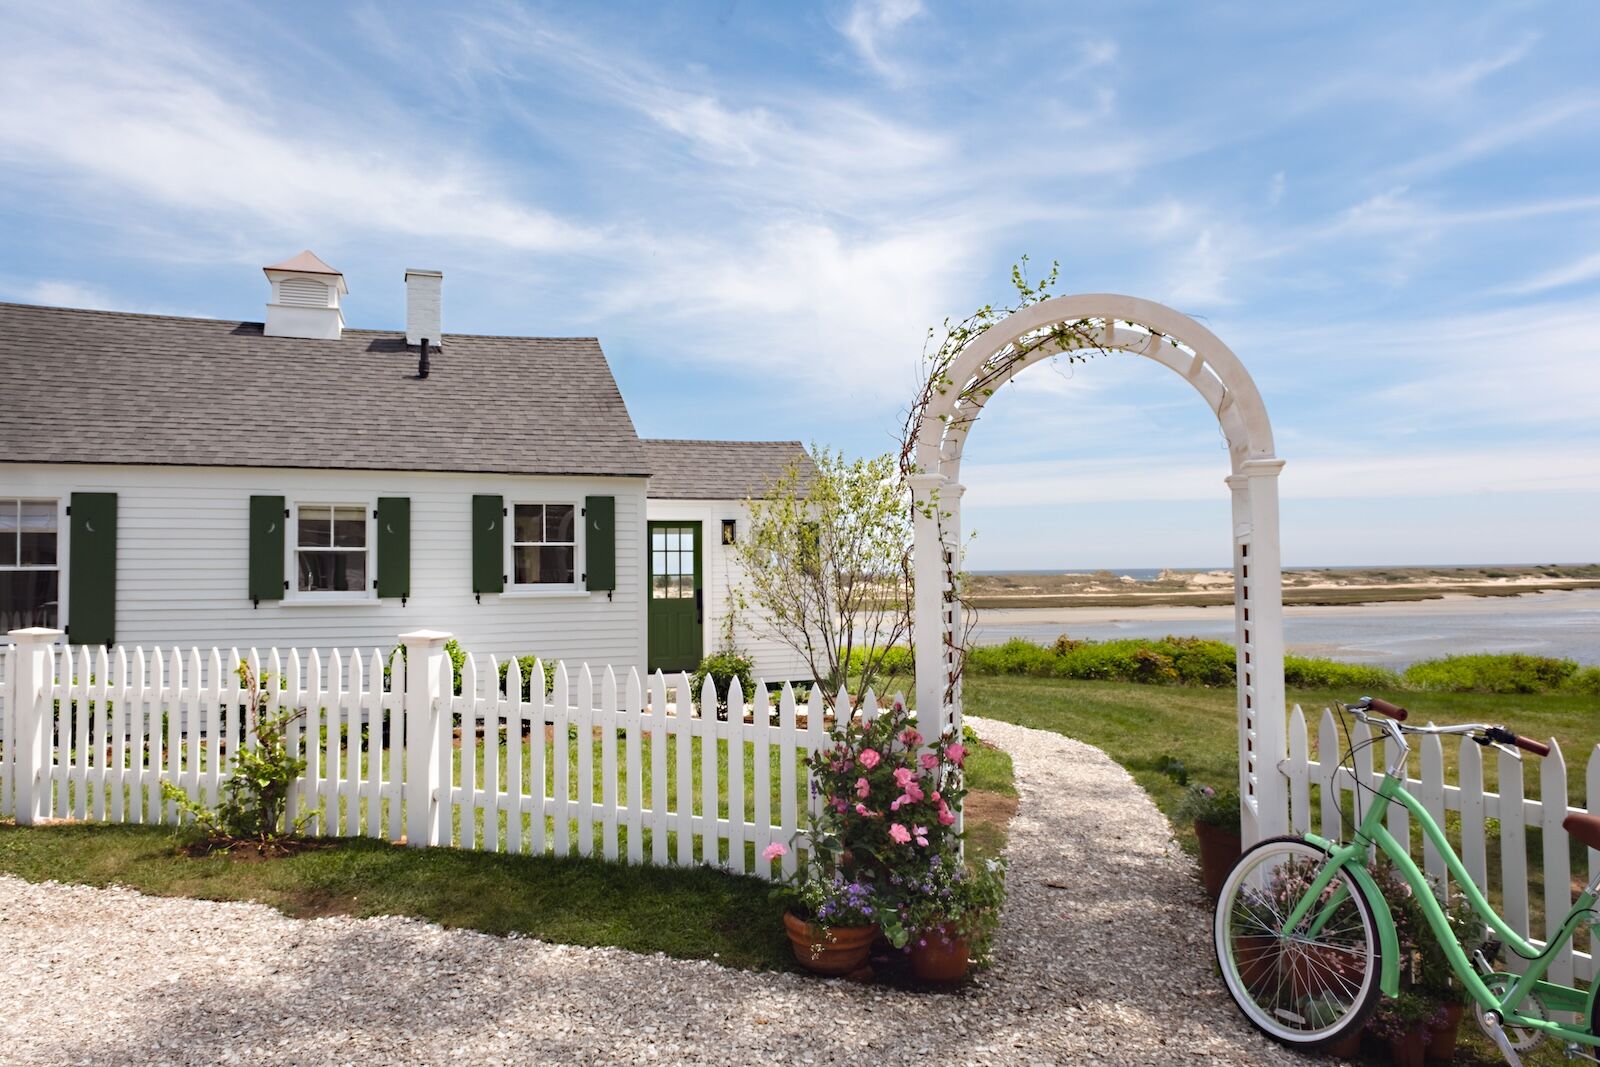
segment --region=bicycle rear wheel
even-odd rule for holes
[[[1217,957],[1227,988],[1243,1014],[1264,1033],[1287,1045],[1308,1049],[1335,1043],[1359,1031],[1380,995],[1381,949],[1373,910],[1357,883],[1344,871],[1338,872],[1302,920],[1290,929],[1285,921],[1328,861],[1328,852],[1294,836],[1264,840],[1245,852],[1223,884],[1213,928]]]

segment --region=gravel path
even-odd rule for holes
[[[508,1063],[1107,1064],[1305,1064],[1248,1030],[1213,974],[1206,917],[1188,858],[1173,844],[1162,816],[1126,773],[1097,749],[1053,734],[999,723],[973,721],[979,732],[1013,754],[1023,803],[1011,830],[1011,900],[1004,917],[997,967],[963,994],[928,996],[786,975],[756,975],[693,962],[492,937],[395,918],[290,920],[263,906],[149,898],[130,891],[28,883],[0,876],[0,1060],[9,1063]]]

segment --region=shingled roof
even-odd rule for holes
[[[818,475],[816,466],[800,441],[733,441],[646,439],[641,441],[652,475],[647,494],[654,499],[730,500],[760,497],[796,463],[807,480]]]
[[[345,330],[338,341],[263,336],[263,324],[0,303],[0,461],[444,471],[553,475],[648,475],[650,466],[599,343],[594,338],[518,338],[447,334],[425,380],[417,378],[418,354],[398,331]]]

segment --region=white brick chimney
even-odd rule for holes
[[[264,327],[264,335],[315,339],[340,339],[344,325],[340,301],[348,291],[342,274],[329,266],[309,250],[278,264],[262,268],[272,287]]]
[[[407,269],[405,273],[406,295],[406,341],[408,345],[419,345],[425,338],[431,347],[440,345],[442,340],[442,272],[434,270]]]

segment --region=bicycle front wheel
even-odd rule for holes
[[[1262,841],[1244,853],[1224,883],[1216,911],[1214,934],[1218,961],[1229,992],[1244,1015],[1261,1030],[1281,1043],[1305,1049],[1329,1045],[1360,1031],[1380,995],[1381,951],[1373,910],[1358,884],[1343,870],[1337,873],[1300,920],[1291,927],[1287,921],[1328,861],[1328,852],[1297,837],[1280,837]]]

